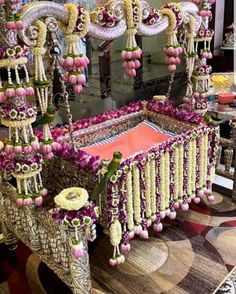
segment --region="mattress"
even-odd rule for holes
[[[155,145],[161,144],[169,139],[169,138],[174,136],[175,134],[169,132],[161,128],[155,124],[149,121],[145,120],[133,128],[120,134],[101,141],[92,145],[82,148],[85,151],[89,154],[95,156],[100,156],[101,159],[111,159],[114,152],[119,151],[123,154],[123,159],[126,159],[132,155],[149,149]]]

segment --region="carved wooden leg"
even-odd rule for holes
[[[15,250],[17,248],[17,244],[18,240],[17,236],[13,233],[11,231],[4,222],[1,222],[2,233],[3,233],[4,238],[4,242],[8,247],[9,250]]]

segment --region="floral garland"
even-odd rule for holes
[[[66,71],[64,75],[64,79],[68,84],[73,85],[73,87],[75,94],[79,94],[83,91],[83,86],[86,82],[86,78],[83,72],[90,62],[87,56],[79,53],[78,43],[80,39],[84,37],[87,33],[89,28],[90,22],[90,17],[88,12],[84,10],[82,6],[69,3],[64,5],[68,12],[69,18],[67,26],[64,30],[66,35],[66,40],[67,44],[66,53],[61,61],[61,65]]]
[[[181,48],[179,44],[176,36],[178,27],[182,24],[184,15],[182,9],[180,5],[176,3],[169,3],[164,5],[161,9],[161,14],[167,16],[169,20],[169,25],[166,31],[167,37],[168,35],[167,45],[164,49],[163,52],[166,54],[165,61],[168,65],[168,68],[171,73],[174,73],[176,70],[176,66],[181,62],[179,57],[178,56],[183,53],[183,49]]]
[[[139,169],[136,163],[133,166],[132,172],[133,170],[133,182],[134,204],[134,212],[135,228],[135,233],[138,234],[139,234],[139,226],[141,222],[141,212],[140,193],[140,181],[139,183],[140,174]]]
[[[91,202],[86,202],[88,203],[79,210],[72,210],[68,211],[64,209],[54,208],[51,212],[53,219],[61,224],[68,230],[74,229],[75,233],[75,237],[71,240],[70,239],[71,252],[74,257],[78,259],[84,256],[86,252],[82,240],[79,240],[79,231],[84,230],[82,231],[87,231],[87,228],[92,228],[94,223],[98,220],[99,214],[99,209],[95,204]],[[89,240],[94,240],[96,236],[90,236]],[[64,207],[64,203],[62,206]]]
[[[125,69],[127,76],[131,77],[135,77],[136,75],[136,70],[140,68],[141,64],[139,60],[141,58],[142,52],[140,48],[137,45],[135,38],[135,34],[137,33],[137,29],[140,25],[142,20],[142,12],[141,1],[139,0],[125,0],[124,2],[126,14],[126,18],[127,30],[126,32],[127,36],[127,42],[125,50],[122,51],[121,56],[121,57],[123,61],[123,66]]]
[[[37,110],[35,105],[31,104],[27,104],[20,106],[22,107],[16,107],[15,105],[9,104],[7,104],[2,106],[2,110],[0,112],[0,116],[1,116],[6,119],[13,120],[11,121],[18,120],[24,120],[29,118],[36,117],[37,113]]]
[[[128,226],[128,230],[132,232],[134,228],[134,221],[133,217],[134,213],[133,204],[133,200],[132,177],[132,173],[130,169],[127,174],[127,180],[126,184],[127,194],[127,210]]]
[[[143,20],[143,24],[144,23],[148,25],[153,25],[157,23],[157,22],[161,17],[160,13],[155,7],[151,7],[150,10],[150,12],[147,18]]]
[[[118,21],[117,17],[114,13],[113,9],[107,6],[103,7],[97,7],[94,11],[90,13],[91,22],[99,24],[101,26],[110,27],[114,27],[117,21]]]
[[[156,213],[157,208],[156,197],[156,166],[154,158],[155,158],[155,154],[151,154],[150,169],[150,173],[151,189],[150,194],[151,192],[151,212],[152,218]]]

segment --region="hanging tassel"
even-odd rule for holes
[[[142,51],[137,45],[136,41],[135,36],[137,32],[137,29],[141,23],[142,19],[142,15],[141,4],[139,0],[133,1],[129,0],[125,0],[124,3],[125,3],[126,15],[127,30],[126,32],[127,36],[127,40],[126,47],[121,53],[121,57],[123,62],[123,66],[125,70],[128,77],[135,77],[137,73],[137,70],[141,67],[141,63],[140,60],[142,55]]]

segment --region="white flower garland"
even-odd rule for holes
[[[140,174],[139,169],[136,163],[133,167],[133,182],[134,190],[133,188],[134,196],[134,218],[135,222],[137,225],[140,224],[141,220],[141,215],[140,198],[140,179],[139,181]]]
[[[174,169],[175,167],[174,172],[174,201],[176,202],[178,201],[179,191],[179,149],[178,145],[176,145],[174,153]]]
[[[134,218],[133,220],[134,214],[133,205],[133,201],[132,178],[132,172],[129,170],[127,174],[127,180],[126,184],[127,194],[127,214],[128,230],[131,231],[134,229]]]
[[[74,187],[70,187],[72,188],[65,189],[58,195],[54,198],[56,205],[62,209],[69,210],[69,211],[74,210],[78,210],[80,209],[86,205],[88,201],[88,194],[86,190],[81,188]]]
[[[184,154],[183,149],[183,145],[181,142],[178,149],[179,153],[179,156],[178,154],[179,160],[179,171],[178,169],[179,177],[179,192],[178,190],[179,194],[178,197],[179,199],[183,199],[183,171],[184,173],[183,168],[183,158]]]
[[[122,228],[120,223],[117,219],[111,224],[110,229],[110,241],[112,245],[113,246],[115,247],[119,245],[122,237]]]
[[[202,184],[206,185],[207,179],[207,173],[208,157],[208,133],[206,132],[204,136],[204,174],[203,181],[204,183]]]
[[[170,193],[170,154],[168,149],[165,153],[165,210],[168,209],[169,209]]]
[[[193,141],[191,138],[189,142],[188,155],[188,165],[187,176],[188,180],[187,185],[187,191],[188,197],[191,197],[192,193],[192,176],[193,168],[192,170],[193,160]]]
[[[151,187],[151,211],[153,216],[155,214],[157,209],[156,208],[156,188],[157,190],[156,183],[156,173],[155,160],[153,159],[151,159],[150,164],[150,171]]]
[[[199,180],[200,184],[200,188],[202,188],[204,185],[204,177],[205,161],[205,145],[204,134],[202,134],[200,140],[200,182]]]
[[[152,214],[151,205],[151,187],[150,170],[150,162],[148,159],[145,166],[145,179],[146,187],[145,192],[146,208],[146,217],[149,218],[150,218]]]
[[[196,138],[193,138],[192,143],[192,149],[193,147],[192,154],[192,166],[191,181],[192,187],[191,187],[193,195],[194,195],[194,194],[196,190]]]
[[[165,211],[165,154],[163,153],[161,153],[160,160],[160,211]]]

